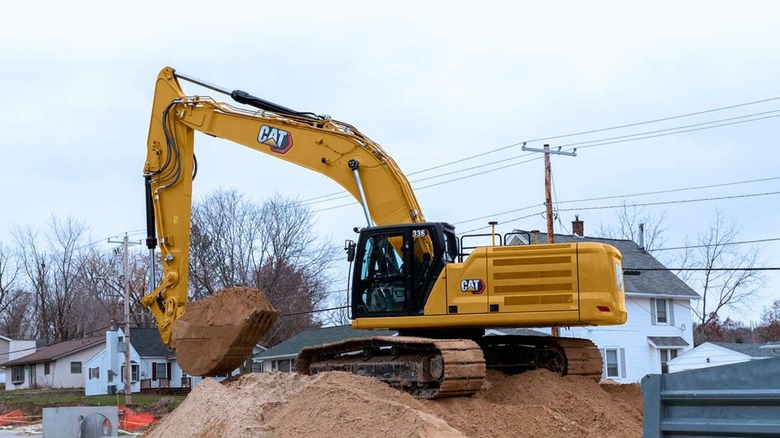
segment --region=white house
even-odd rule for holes
[[[158,330],[153,328],[130,328],[131,393],[152,391],[187,392],[202,380],[201,376],[189,376],[179,367],[174,351],[170,349],[162,342]],[[122,330],[108,330],[105,337],[105,347],[84,364],[83,385],[87,396],[125,392],[125,336]],[[215,379],[221,380],[229,376],[222,376]],[[235,370],[231,375],[239,374],[239,370]]]
[[[93,357],[104,347],[105,339],[102,335],[57,343],[40,349],[36,352],[5,363],[6,371],[6,390],[13,390],[39,387],[62,388],[81,388],[84,384],[83,373],[83,364]]]
[[[0,381],[5,382],[5,377],[6,369],[3,363],[9,361],[34,353],[37,349],[36,341],[32,340],[15,340],[5,336],[0,335]]]
[[[99,352],[84,364],[83,384],[86,396],[106,394],[113,394],[124,391],[125,338],[123,330],[107,330],[105,337],[105,348]],[[140,359],[138,354],[131,342],[130,354],[132,375],[131,384],[131,392],[140,392],[140,384],[138,370]]]
[[[677,372],[694,369],[706,368],[749,361],[773,358],[780,358],[780,347],[776,344],[754,344],[732,343],[706,342],[676,357],[668,362],[668,372]]]
[[[149,328],[132,328],[130,332],[131,392],[135,393],[162,389],[171,390],[189,390],[200,381],[201,377],[191,377],[182,372],[175,358],[175,352],[167,348],[162,342],[158,330]],[[123,330],[108,330],[105,336],[105,347],[86,363],[83,379],[86,396],[119,393],[125,393],[125,336]]]
[[[604,362],[603,377],[623,383],[638,382],[647,374],[656,374],[664,372],[668,361],[693,348],[693,338],[691,310],[691,301],[700,299],[699,295],[639,245],[630,240],[583,237],[584,223],[578,220],[572,222],[572,228],[578,235],[555,235],[555,243],[588,241],[605,243],[614,246],[621,252],[623,260],[625,296],[628,316],[626,324],[614,326],[560,328],[560,336],[584,338],[592,341],[601,349]],[[546,243],[546,235],[538,235],[539,243]]]

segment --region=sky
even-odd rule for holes
[[[559,233],[570,233],[575,214],[585,221],[586,236],[615,223],[617,212],[611,205],[642,203],[644,215],[665,216],[664,246],[677,247],[697,240],[719,213],[740,229],[738,240],[779,239],[780,152],[776,146],[780,125],[780,58],[775,56],[780,29],[780,4],[775,2],[664,1],[638,5],[632,2],[363,2],[353,1],[239,2],[133,2],[126,5],[83,1],[44,1],[7,4],[0,18],[0,92],[5,103],[0,109],[0,179],[3,207],[0,211],[0,242],[11,243],[13,230],[28,227],[45,230],[52,216],[81,218],[88,226],[91,242],[126,233],[141,240],[144,227],[143,170],[154,80],[164,66],[228,89],[240,89],[288,107],[327,115],[353,125],[384,147],[407,175],[428,220],[455,223],[458,232],[488,232],[487,221],[496,220],[501,234],[516,229],[545,229],[542,155],[522,151],[520,146],[578,148],[576,157],[553,155],[552,164]],[[198,135],[195,141],[200,170],[193,190],[196,199],[220,188],[237,190],[256,202],[278,195],[306,202],[317,215],[316,233],[337,243],[355,237],[351,227],[365,225],[361,208],[349,199],[310,202],[343,190],[325,177],[235,144]],[[729,311],[741,321],[759,320],[762,308],[780,297],[780,276],[768,271],[764,289],[748,307]],[[780,241],[760,243],[762,266],[780,268]],[[203,95],[214,94],[184,83],[185,92]],[[701,114],[651,123],[640,123],[693,113]],[[613,199],[584,202],[566,202],[601,197]],[[703,186],[718,187],[669,192]]]

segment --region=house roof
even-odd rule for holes
[[[174,356],[175,352],[167,347],[162,341],[159,331],[155,328],[131,328],[130,333],[130,342],[140,357],[167,357]]]
[[[624,281],[626,293],[631,294],[651,296],[665,296],[695,299],[701,298],[698,294],[650,254],[633,241],[624,239],[613,239],[555,234],[555,243],[584,242],[582,241],[603,243],[612,245],[622,253],[624,270],[633,269],[640,270],[641,275],[624,275]],[[546,243],[548,237],[544,234],[538,234],[539,243]],[[655,269],[645,271],[642,269]]]
[[[105,336],[95,336],[56,343],[43,348],[36,352],[25,356],[21,358],[6,362],[1,365],[8,366],[48,362],[61,358],[98,345],[105,344]]]
[[[396,331],[386,330],[357,330],[353,329],[348,324],[343,326],[329,327],[309,330],[298,334],[260,354],[254,356],[254,358],[264,359],[278,357],[295,357],[302,348],[315,345],[335,342],[352,338],[357,338],[375,336],[388,336],[396,334]]]
[[[657,348],[670,347],[684,347],[690,344],[681,337],[670,336],[666,337],[655,337],[651,336],[647,338],[649,343],[653,346]]]
[[[733,351],[753,357],[780,357],[780,354],[774,353],[773,349],[760,348],[763,346],[772,344],[755,344],[733,343],[710,342],[713,344]]]

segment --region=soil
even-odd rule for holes
[[[251,354],[253,348],[275,321],[279,315],[261,291],[247,287],[231,287],[220,291],[208,298],[187,304],[185,314],[175,322],[172,331],[172,345],[176,350],[177,360],[183,371],[191,375],[204,376],[213,376],[227,374],[241,365]]]
[[[148,438],[176,436],[199,437],[359,437],[373,436],[392,437],[466,437],[478,438],[541,437],[589,437],[620,438],[642,437],[642,399],[639,384],[600,383],[588,378],[573,376],[562,377],[547,371],[538,370],[511,376],[490,370],[482,389],[475,396],[433,400],[418,400],[375,379],[339,372],[330,372],[307,376],[291,373],[254,373],[221,383],[208,379],[200,383],[181,404],[143,436]]]

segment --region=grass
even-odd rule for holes
[[[32,390],[0,391],[0,403],[14,404],[29,403],[45,406],[61,406],[74,405],[97,406],[112,406],[125,404],[125,394],[109,395],[85,396],[83,390],[73,389],[36,389]],[[132,394],[130,406],[149,406],[154,404],[164,397],[172,397],[178,405],[184,399],[186,395],[180,395]]]

